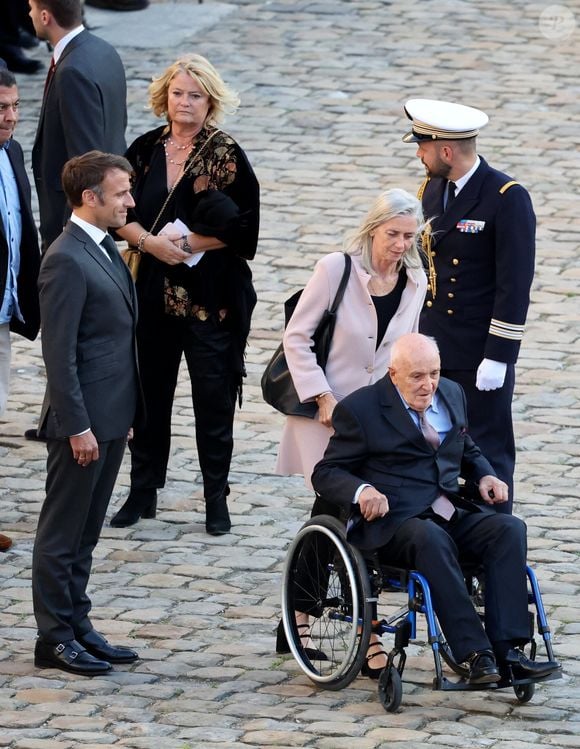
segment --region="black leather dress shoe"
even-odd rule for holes
[[[556,661],[534,661],[530,659],[518,648],[511,648],[502,659],[500,663],[502,674],[507,676],[511,675],[515,680],[526,679],[536,679],[543,678],[561,669],[560,663]]]
[[[19,47],[29,49],[39,46],[40,41],[37,37],[27,30],[23,28],[19,28],[17,32],[16,38],[16,42]]]
[[[501,677],[496,662],[493,652],[489,650],[476,651],[467,659],[470,667],[469,671],[468,682],[471,685],[481,685],[499,682]]]
[[[148,488],[144,489],[138,489],[132,488],[124,504],[116,514],[111,518],[110,525],[113,527],[128,527],[137,523],[140,518],[149,519],[156,517],[157,501],[157,490]]]
[[[19,46],[11,44],[0,44],[0,56],[6,63],[9,70],[16,73],[33,74],[39,72],[44,66],[40,61],[26,57]]]
[[[87,633],[77,636],[76,640],[94,657],[113,663],[130,663],[136,661],[139,657],[137,653],[128,647],[116,646],[110,644],[105,637],[93,629]]]
[[[24,435],[25,439],[33,441],[41,441],[46,442],[46,435],[44,431],[40,431],[36,428],[33,428],[25,430]]]
[[[53,643],[48,643],[38,638],[35,645],[34,663],[37,668],[55,668],[75,674],[86,676],[94,676],[109,673],[113,667],[107,660],[100,660],[89,654],[83,646],[76,640],[71,640],[57,644]]]

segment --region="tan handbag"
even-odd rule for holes
[[[128,267],[134,282],[137,278],[142,253],[134,246],[128,246],[127,248],[120,251],[120,255]]]
[[[192,169],[196,161],[201,155],[210,141],[220,130],[216,129],[208,137],[201,148],[190,158],[189,163],[186,163],[182,172],[172,187],[150,230],[150,234],[154,234],[159,222],[165,211],[178,185],[187,172]],[[125,249],[119,252],[128,267],[134,281],[137,281],[138,272],[143,252],[135,246],[130,245]]]

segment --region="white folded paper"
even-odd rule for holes
[[[191,230],[186,226],[184,222],[177,218],[174,222],[168,222],[159,232],[160,235],[175,234],[182,236],[190,234]],[[205,252],[205,251],[192,254],[188,259],[183,261],[187,266],[192,267],[198,264]]]

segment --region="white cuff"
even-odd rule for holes
[[[354,497],[352,501],[352,504],[358,504],[360,495],[365,488],[369,487],[373,486],[372,485],[365,483],[358,487],[357,491],[355,493]]]

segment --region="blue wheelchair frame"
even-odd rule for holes
[[[398,687],[393,669],[402,677],[406,659],[405,649],[411,640],[417,639],[417,614],[424,614],[427,623],[428,642],[432,648],[435,670],[433,689],[446,691],[489,690],[513,687],[519,702],[527,702],[533,696],[535,683],[560,678],[561,671],[539,679],[516,679],[510,671],[499,683],[484,685],[471,685],[465,680],[468,674],[468,667],[456,663],[444,640],[435,615],[429,584],[426,578],[415,570],[408,571],[397,568],[381,566],[382,583],[381,590],[407,591],[408,606],[386,620],[381,620],[373,624],[373,631],[379,635],[390,634],[395,636],[394,648],[389,652],[387,666],[379,681],[379,694],[386,709],[391,711],[397,707],[392,707],[392,700],[401,703],[397,697]],[[547,619],[536,575],[528,565],[526,571],[529,584],[528,603],[536,606],[537,632],[543,637],[545,649],[549,660],[555,660],[551,632]],[[452,681],[443,674],[442,659],[463,679],[459,681]],[[533,619],[531,625],[532,634],[530,658],[535,659],[537,646],[533,636]],[[466,569],[466,580],[470,579],[475,571]]]
[[[345,528],[337,519],[327,516],[317,516],[306,522],[290,546],[282,586],[282,620],[291,651],[304,673],[322,688],[336,690],[344,688],[356,677],[364,661],[371,633],[394,635],[394,644],[387,656],[387,664],[379,678],[379,697],[385,709],[392,712],[399,707],[402,697],[402,677],[406,660],[405,648],[417,637],[417,615],[422,613],[426,618],[428,642],[432,650],[435,669],[432,689],[450,691],[492,690],[512,687],[519,702],[527,702],[533,697],[536,682],[561,678],[561,670],[539,679],[515,679],[510,669],[504,671],[500,683],[469,685],[467,665],[456,662],[438,624],[427,579],[420,572],[383,565],[376,557],[365,558],[347,541]],[[307,653],[295,621],[294,610],[309,611],[300,607],[305,591],[303,583],[295,584],[296,573],[304,553],[312,554],[312,546],[319,550],[318,567],[312,574],[310,629],[315,654],[326,651],[330,658],[320,659]],[[552,638],[535,572],[527,565],[526,571],[529,584],[528,603],[535,607],[536,617],[530,609],[530,635],[529,658],[535,659],[537,648],[534,632],[535,619],[549,660],[554,660]],[[381,593],[388,590],[406,593],[408,604],[386,619],[371,620]],[[466,566],[464,570],[467,587],[477,608],[481,605],[476,585],[478,569]],[[451,680],[444,675],[442,660],[461,678],[457,681]],[[332,554],[327,552],[321,542],[332,545]]]

